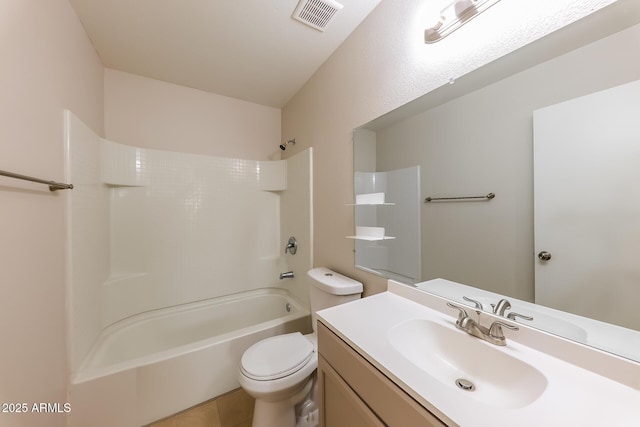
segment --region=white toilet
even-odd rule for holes
[[[313,410],[314,402],[307,401],[314,386],[317,361],[316,311],[361,298],[363,284],[325,268],[316,268],[308,271],[308,278],[313,329],[313,334],[303,335],[299,332],[267,338],[253,345],[245,351],[242,357],[239,378],[240,386],[256,399],[252,427],[296,427],[296,405],[304,403],[308,410]],[[317,425],[317,420],[307,419],[299,422],[298,427]]]

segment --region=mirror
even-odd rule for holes
[[[621,0],[595,13],[514,52],[371,122],[354,131],[354,172],[378,173],[419,167],[419,219],[416,230],[420,230],[419,280],[402,280],[406,274],[363,264],[356,245],[357,267],[409,284],[419,281],[418,288],[462,301],[463,295],[480,301],[486,311],[502,297],[508,298],[517,314],[538,313],[530,323],[518,317],[517,321],[636,360],[640,360],[640,313],[629,319],[620,319],[613,314],[623,302],[637,303],[640,295],[640,270],[626,272],[628,283],[622,287],[613,286],[606,276],[597,276],[604,287],[595,290],[585,281],[572,291],[563,287],[564,279],[551,282],[557,293],[544,301],[545,308],[535,302],[541,291],[536,291],[536,276],[540,267],[561,265],[562,255],[548,248],[538,247],[534,234],[534,114],[556,105],[621,86],[640,79],[640,5],[632,0]],[[609,198],[593,197],[589,205],[602,211],[607,207]],[[617,337],[615,342],[599,343],[595,329],[603,331],[602,336]],[[538,258],[538,253],[547,250],[555,255],[549,262]],[[425,201],[426,197],[447,199],[470,196],[482,198]],[[626,251],[621,255],[631,258],[640,252],[640,246],[635,252]],[[362,137],[368,140],[369,151],[362,149]],[[622,344],[635,342],[635,353]],[[631,222],[629,233],[636,237],[636,226]],[[585,233],[593,240],[604,233]],[[363,160],[376,165],[363,170]],[[569,161],[567,177],[575,176]],[[392,255],[399,258],[411,256],[406,252]],[[448,279],[432,283],[420,283],[437,278]],[[583,157],[576,154],[574,161],[577,165]],[[640,217],[629,213],[630,222]],[[583,218],[579,217],[568,218],[567,223]],[[576,302],[575,307],[565,305],[567,301]],[[484,198],[492,192],[495,198]],[[615,127],[602,132],[613,132]]]

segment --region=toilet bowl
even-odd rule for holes
[[[239,381],[243,389],[256,399],[254,415],[253,427],[264,427],[273,426],[292,427],[296,426],[295,411],[295,405],[301,402],[310,394],[313,383],[312,377],[317,367],[317,356],[315,344],[300,333],[281,335],[265,339],[255,344],[245,351],[242,357]]]
[[[314,397],[315,373],[317,366],[317,353],[316,320],[315,311],[360,298],[363,288],[361,283],[324,268],[316,268],[308,272],[311,306],[314,332],[305,336],[298,332],[270,337],[258,342],[247,349],[242,356],[239,377],[240,384],[245,391],[256,399],[252,427],[309,427],[317,425],[317,416],[307,414],[304,420],[299,419],[296,425],[296,405],[304,403],[307,409],[315,406],[308,401]]]

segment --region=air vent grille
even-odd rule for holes
[[[337,11],[343,8],[344,6],[332,0],[301,0],[298,4],[293,14],[293,18],[311,27],[320,31],[324,31],[334,16]]]

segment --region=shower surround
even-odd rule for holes
[[[87,358],[103,332],[143,314],[200,301],[208,301],[268,288],[283,288],[287,297],[302,307],[301,316],[306,316],[308,300],[305,283],[301,279],[278,281],[278,273],[292,269],[302,278],[311,265],[311,150],[306,151],[285,161],[263,161],[234,159],[147,149],[119,144],[100,138],[68,110],[65,115],[68,162],[67,178],[76,187],[68,197],[68,273],[70,369],[73,395],[86,394],[88,389],[105,389],[105,384],[92,386],[86,382],[100,380],[82,370],[91,363]],[[283,243],[290,235],[296,235],[303,248],[296,256],[285,255]],[[212,360],[204,369],[210,368],[211,382],[215,382],[215,367],[225,365],[219,360]],[[144,408],[131,408],[139,414],[134,418],[148,422],[156,415],[139,415]],[[272,332],[259,331],[260,336],[282,332],[278,325]],[[244,347],[251,344],[245,339],[235,347]],[[300,327],[300,321],[283,327]],[[288,217],[286,212],[295,212],[296,218]],[[208,391],[220,394],[233,388],[226,390]],[[120,381],[115,377],[104,381]],[[111,373],[119,372],[116,366]]]

